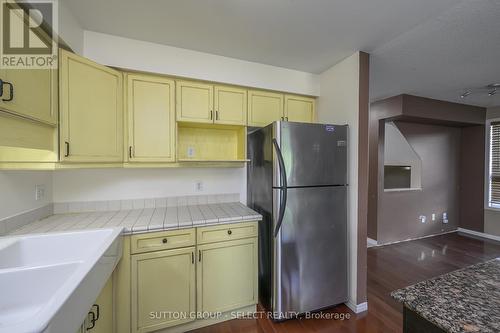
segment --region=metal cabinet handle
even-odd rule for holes
[[[200,263],[202,258],[201,250],[199,250],[198,257]]]
[[[132,158],[132,146],[129,146],[129,158]]]
[[[89,325],[91,325],[84,328],[86,329],[84,330],[89,331],[95,327],[95,324],[97,320],[94,311],[90,311],[87,315],[87,319],[90,318],[90,322]]]
[[[2,101],[8,102],[6,101],[12,101],[14,98],[14,88],[12,83],[6,81],[2,81],[2,87],[4,83],[5,84],[9,86],[10,94],[9,98],[2,98]],[[2,90],[2,94],[3,96],[3,92]]]
[[[92,330],[95,326],[96,321],[96,316],[94,312],[92,311],[88,313],[88,317],[90,317],[90,325],[92,326],[87,326],[86,329],[86,331]]]
[[[232,233],[233,232],[229,229],[227,232],[228,235],[231,235]]]
[[[96,321],[99,320],[100,316],[100,306],[97,304],[95,304],[92,306],[96,308],[96,319],[95,319]]]
[[[219,120],[219,112],[217,109],[216,114],[216,120]]]
[[[166,244],[168,242],[167,238],[164,238],[162,241],[163,244]]]
[[[0,98],[3,94],[3,86],[4,82],[1,78],[0,80]]]
[[[288,117],[285,117],[285,120],[288,121]]]
[[[214,111],[210,110],[210,120],[213,120],[213,112]]]
[[[191,253],[192,264],[194,264],[194,252]]]
[[[65,143],[66,151],[64,157],[68,157],[70,153],[70,147],[69,142],[66,141]]]

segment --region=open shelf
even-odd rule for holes
[[[213,163],[220,162],[237,162],[241,163],[248,162],[246,158],[246,127],[240,126],[184,123],[178,123],[177,136],[177,162],[209,162]]]

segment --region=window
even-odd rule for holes
[[[489,150],[489,201],[488,206],[494,208],[500,208],[500,120],[490,122],[489,131],[490,135]]]

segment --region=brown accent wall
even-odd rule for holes
[[[483,180],[485,168],[485,137],[486,133],[484,125],[466,127],[462,128],[461,144],[460,173],[460,191],[459,195],[460,201],[460,215],[459,227],[480,232],[484,232],[484,193],[485,185],[484,181],[478,181],[478,179]]]
[[[366,244],[367,232],[368,202],[369,156],[369,95],[369,54],[360,51],[359,80],[359,95],[358,152],[358,227],[357,250],[357,305],[367,301],[367,242]]]
[[[486,109],[478,107],[435,100],[427,98],[403,94],[372,103],[370,107],[369,136],[369,171],[368,190],[369,197],[368,206],[367,231],[368,237],[380,241],[389,238],[383,235],[385,229],[381,227],[379,219],[380,215],[380,188],[383,192],[383,178],[378,177],[383,170],[384,127],[385,121],[390,120],[410,122],[421,124],[445,126],[460,129],[459,149],[471,154],[479,161],[479,165],[473,165],[459,153],[458,165],[459,177],[456,189],[460,206],[456,219],[460,226],[470,225],[478,231],[482,228],[482,216],[478,208],[478,202],[473,201],[470,205],[461,197],[461,193],[480,198],[484,197],[481,189],[484,185],[484,169],[480,172],[482,162],[484,166],[484,157],[480,157],[480,152],[484,150],[484,132],[482,144],[480,140],[481,132],[478,128],[469,130],[469,127],[484,127]]]
[[[377,240],[378,188],[380,187],[378,174],[383,166],[383,159],[380,166],[379,155],[383,154],[383,145],[380,152],[379,140],[384,138],[385,129],[384,127],[385,119],[396,117],[402,115],[403,101],[403,94],[387,99],[370,104],[369,121],[369,171],[368,192],[369,198],[368,203],[367,234],[369,238]]]
[[[384,175],[382,169],[379,175],[379,182],[383,184],[379,189],[378,222],[378,235],[377,239],[379,243],[385,243],[441,233],[457,229],[459,218],[459,197],[458,193],[461,129],[457,127],[452,127],[402,122],[396,122],[395,124],[422,161],[422,190],[388,192],[384,191],[383,186]],[[448,225],[441,222],[441,217],[443,212],[447,212],[449,221]],[[427,223],[420,223],[418,217],[424,214],[427,218]],[[432,213],[436,214],[436,221],[431,221]],[[380,139],[383,150],[384,141]],[[380,158],[383,164],[383,152]]]

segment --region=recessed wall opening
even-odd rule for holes
[[[384,146],[384,168],[383,172],[384,178],[384,191],[394,191],[417,190],[421,189],[421,185],[422,161],[420,157],[408,142],[404,135],[399,130],[396,123],[390,121],[385,123]]]

